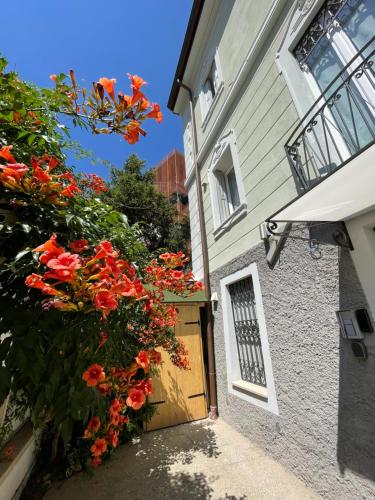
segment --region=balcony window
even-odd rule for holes
[[[294,54],[301,65],[305,67],[313,78],[318,88],[318,94],[325,92],[329,85],[331,93],[340,88],[340,92],[336,92],[332,105],[325,109],[327,131],[334,139],[338,132],[341,137],[336,139],[337,147],[343,156],[353,155],[374,139],[375,124],[374,111],[375,97],[374,76],[371,70],[366,73],[365,78],[348,78],[354,66],[364,62],[367,55],[375,48],[375,44],[371,43],[363,54],[359,52],[370,40],[373,35],[375,22],[375,4],[374,0],[346,1],[336,2],[330,1],[326,2],[295,49]],[[317,135],[322,125],[315,129]],[[327,169],[337,166],[328,164]],[[354,65],[349,63],[355,58]]]
[[[308,24],[304,18],[310,11],[312,2],[301,3],[293,18],[278,56],[278,64],[283,72],[297,109],[302,118],[286,143],[285,148],[300,197],[281,209],[269,219],[276,221],[336,221],[349,219],[373,206],[372,186],[375,179],[374,163],[375,157],[375,39],[374,35],[375,15],[375,2],[371,0],[327,0]]]
[[[289,158],[304,189],[310,187],[370,145],[375,139],[375,76],[373,70],[375,55],[375,41],[372,28],[375,24],[375,2],[371,0],[347,0],[337,1],[328,0],[322,7],[297,45],[293,53],[306,77],[306,82],[318,99],[303,119],[298,129],[286,146]]]

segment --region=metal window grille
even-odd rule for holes
[[[262,386],[266,386],[266,378],[261,343],[259,327],[256,310],[256,304],[252,278],[248,277],[228,286],[231,299],[235,333],[241,376],[242,380],[247,381]]]
[[[308,56],[333,23],[338,17],[343,8],[347,5],[354,10],[361,0],[326,0],[318,13],[312,21],[307,30],[293,51],[294,55],[300,64],[303,64]]]

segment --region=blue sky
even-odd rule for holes
[[[193,0],[63,0],[14,0],[2,4],[2,27],[0,31],[0,52],[8,59],[10,68],[19,72],[22,78],[42,86],[50,86],[49,74],[75,69],[78,82],[91,86],[91,82],[102,76],[117,78],[117,87],[129,93],[127,72],[138,74],[148,82],[145,92],[151,101],[160,103],[165,119],[160,125],[151,120],[144,125],[149,134],[136,145],[130,146],[120,136],[92,136],[87,132],[73,131],[73,137],[97,157],[109,160],[119,167],[132,151],[146,160],[149,167],[155,165],[174,148],[182,150],[182,131],[180,118],[172,114],[166,106]],[[79,170],[95,172],[107,178],[106,167],[99,165],[91,166],[88,159],[74,162]]]

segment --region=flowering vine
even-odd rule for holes
[[[159,104],[150,102],[141,89],[147,83],[140,76],[128,74],[131,84],[131,95],[125,94],[121,91],[115,92],[116,79],[104,77],[93,83],[92,91],[80,87],[77,82],[74,71],[70,69],[68,82],[66,75],[50,75],[50,79],[54,81],[58,91],[67,97],[65,106],[59,111],[75,116],[79,123],[88,127],[96,134],[106,134],[119,133],[130,145],[138,142],[140,135],[145,136],[146,132],[142,127],[143,122],[148,119],[155,119],[159,124],[163,118]]]
[[[39,254],[39,264],[47,269],[42,275],[34,273],[26,277],[26,286],[39,290],[48,297],[41,302],[45,311],[52,308],[73,313],[100,313],[102,322],[106,322],[111,313],[119,308],[121,302],[125,301],[130,306],[141,308],[143,316],[141,321],[135,315],[133,324],[129,323],[124,329],[124,334],[138,335],[138,343],[144,346],[129,366],[109,366],[104,356],[102,361],[91,364],[82,374],[82,378],[88,387],[102,395],[107,403],[106,419],[101,421],[98,415],[92,416],[83,435],[83,439],[92,441],[90,448],[93,467],[101,464],[102,456],[117,446],[119,434],[125,424],[129,422],[129,411],[139,411],[145,403],[147,396],[152,393],[152,378],[148,375],[153,366],[161,363],[161,355],[154,347],[161,347],[169,352],[172,362],[184,369],[188,368],[187,352],[182,342],[171,336],[166,335],[167,330],[174,327],[178,320],[176,307],[163,303],[165,289],[180,294],[191,294],[202,288],[201,283],[194,280],[193,273],[182,270],[187,258],[181,253],[166,253],[155,259],[142,271],[126,260],[120,258],[119,253],[109,241],[102,241],[92,249],[86,239],[75,240],[69,244],[69,251],[58,244],[57,237],[54,233],[47,241],[33,250]],[[110,333],[101,330],[97,348],[94,354],[97,358],[110,337]]]
[[[73,117],[72,123],[98,134],[120,134],[130,145],[146,134],[144,124],[150,119],[160,123],[163,118],[159,105],[149,101],[143,92],[146,82],[136,75],[129,75],[131,89],[127,94],[116,90],[116,79],[100,78],[89,91],[78,84],[73,70],[68,75],[50,75],[55,84],[53,89],[41,89],[20,79],[16,73],[5,71],[6,61],[0,58],[0,91],[3,98],[0,103],[0,183],[3,222],[0,226],[0,287],[2,295],[0,317],[0,405],[11,392],[15,406],[6,416],[7,423],[0,430],[0,444],[7,443],[13,415],[30,415],[33,426],[46,430],[51,444],[51,460],[62,452],[72,474],[70,451],[82,452],[79,463],[84,464],[89,453],[93,467],[97,465],[150,414],[146,399],[152,392],[152,379],[155,368],[161,361],[161,349],[165,350],[177,366],[188,369],[187,352],[182,342],[175,338],[173,329],[178,319],[177,309],[163,301],[165,290],[187,296],[202,287],[186,269],[186,257],[181,253],[165,253],[147,263],[147,251],[135,228],[130,227],[123,216],[96,196],[109,188],[96,174],[76,175],[64,165],[65,147],[72,147],[64,136],[69,128],[57,118],[62,113]],[[14,446],[7,444],[5,458],[12,459]]]

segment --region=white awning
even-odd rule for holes
[[[312,222],[319,221],[326,222],[345,221],[357,216],[375,207],[375,145],[374,144],[314,187],[269,218],[269,221],[282,222]]]

